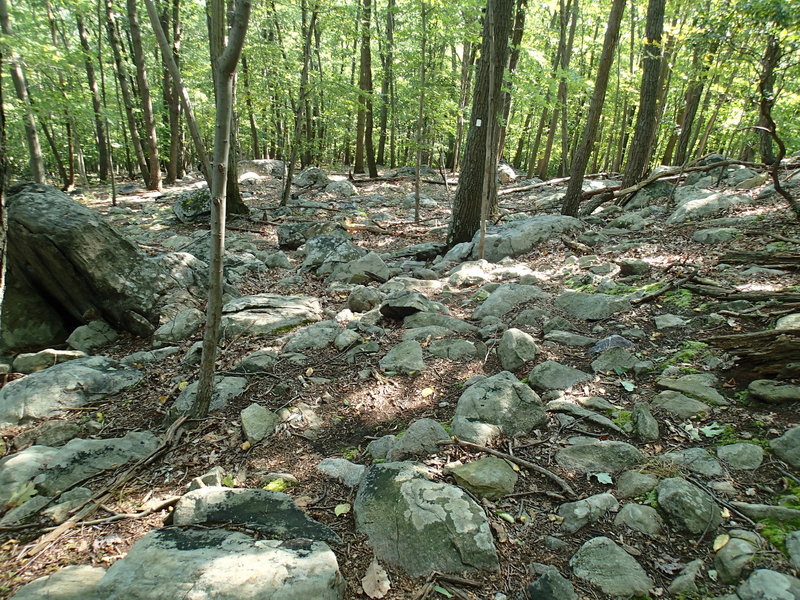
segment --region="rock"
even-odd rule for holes
[[[493,265],[485,260],[479,260],[462,263],[454,267],[450,272],[448,278],[448,282],[451,286],[458,287],[473,286],[489,282],[492,278]]]
[[[434,341],[428,346],[428,351],[435,356],[451,360],[457,360],[474,358],[478,356],[479,352],[474,343],[461,339],[443,339]]]
[[[597,339],[565,331],[555,329],[545,334],[544,340],[570,346],[583,347],[587,347],[596,344]]]
[[[761,464],[763,460],[764,452],[762,448],[756,444],[746,443],[736,443],[718,447],[716,456],[730,468],[736,470],[752,470],[758,468]]]
[[[389,294],[383,301],[380,306],[380,313],[384,316],[391,319],[403,319],[418,312],[439,312],[437,305],[421,294],[417,292],[409,291],[400,291]]]
[[[516,472],[506,460],[492,456],[487,456],[462,465],[451,467],[450,472],[460,486],[464,487],[474,494],[479,498],[485,498],[489,500],[496,500],[513,492],[518,476]]]
[[[633,425],[637,435],[642,441],[649,442],[658,440],[660,436],[658,421],[653,416],[647,403],[643,402],[635,402],[632,414]]]
[[[393,372],[403,374],[415,374],[425,369],[421,345],[416,340],[409,340],[400,343],[390,349],[388,353],[380,360],[379,365],[384,372]]]
[[[389,434],[372,441],[368,444],[366,450],[374,459],[381,460],[385,460],[397,440],[396,436],[392,434]]]
[[[748,392],[750,396],[762,401],[770,403],[790,403],[800,401],[800,385],[782,384],[773,380],[761,380],[753,380],[748,386]]]
[[[358,195],[358,191],[353,183],[347,180],[343,180],[341,181],[333,181],[327,184],[324,190],[326,193],[341,197],[349,197]]]
[[[678,328],[682,328],[688,326],[689,322],[688,320],[677,315],[669,314],[663,314],[655,317],[654,321],[656,329],[660,330]]]
[[[307,296],[286,296],[267,293],[242,297],[224,304],[221,322],[222,336],[227,339],[245,334],[252,337],[266,336],[289,330],[298,326],[322,320],[322,311],[319,299]]]
[[[393,447],[387,454],[387,459],[391,461],[401,461],[410,458],[420,458],[437,453],[442,449],[438,442],[443,441],[449,442],[450,438],[446,430],[437,422],[431,419],[423,418],[412,422],[402,436],[398,437]]]
[[[617,296],[602,294],[590,294],[579,292],[565,292],[555,299],[555,304],[577,318],[589,321],[606,319],[618,312],[630,310],[631,306],[628,300]]]
[[[563,577],[555,567],[551,566],[547,566],[537,580],[529,584],[523,593],[522,600],[579,600],[572,585],[567,579]]]
[[[539,287],[531,285],[515,284],[504,284],[498,287],[489,296],[473,313],[473,318],[479,320],[488,316],[501,317],[515,308],[516,306],[534,299],[542,299],[549,298],[549,294],[545,293]]]
[[[435,200],[429,196],[424,194],[420,194],[419,203],[420,208],[434,208],[438,205]],[[416,195],[414,192],[407,194],[403,197],[402,205],[406,208],[414,208],[416,204]]]
[[[699,591],[695,581],[701,570],[703,565],[702,560],[696,559],[686,564],[686,565],[668,587],[668,591],[671,595],[675,596],[696,594]]]
[[[62,568],[49,575],[35,579],[18,590],[11,600],[102,600],[102,596],[97,593],[96,589],[97,585],[106,572],[103,568],[86,565],[71,565]]]
[[[588,356],[592,356],[603,353],[608,350],[616,348],[619,349],[625,349],[635,347],[634,343],[622,336],[615,334],[613,334],[602,339],[596,342],[587,352]]]
[[[126,366],[133,367],[142,366],[149,363],[161,362],[168,357],[178,353],[181,349],[176,346],[169,346],[147,351],[135,352],[122,358],[119,362]]]
[[[720,406],[727,406],[729,403],[713,386],[714,377],[706,374],[688,374],[677,379],[663,378],[658,380],[656,384],[660,387],[679,392],[699,399],[708,403]]]
[[[777,320],[775,327],[776,330],[783,330],[796,329],[800,328],[800,313],[793,313],[784,316]]]
[[[300,269],[304,271],[315,271],[322,276],[329,275],[340,265],[360,258],[369,252],[358,246],[348,239],[337,235],[321,235],[308,239],[300,249],[306,254]]]
[[[788,557],[794,569],[798,569],[800,566],[800,531],[792,531],[786,535],[785,541]]]
[[[653,582],[635,559],[628,554],[612,540],[606,537],[595,537],[586,542],[569,561],[575,575],[579,578],[597,587],[610,597],[619,598],[628,598],[632,596],[646,596],[653,586]]]
[[[605,440],[592,443],[578,444],[559,450],[556,454],[556,462],[564,469],[581,474],[585,474],[605,472],[612,474],[628,469],[643,462],[645,457],[637,448],[624,442]]]
[[[271,370],[275,363],[279,357],[274,351],[263,349],[251,353],[246,356],[233,367],[233,371],[244,374],[251,373],[265,372]]]
[[[294,330],[287,336],[288,340],[283,347],[283,353],[296,352],[302,352],[310,350],[319,350],[331,344],[342,330],[341,326],[334,321],[328,320],[319,322]]]
[[[77,350],[88,354],[105,345],[114,342],[120,336],[117,332],[113,330],[109,324],[102,320],[94,320],[85,325],[77,327],[69,336],[66,341],[68,345]]]
[[[391,252],[392,259],[405,259],[417,261],[430,261],[434,259],[445,252],[447,247],[446,243],[440,242],[425,242],[413,245]]]
[[[548,411],[566,413],[580,420],[585,420],[619,433],[623,433],[622,429],[611,420],[595,412],[567,401],[559,400],[553,400],[547,403],[546,408]]]
[[[260,176],[283,178],[286,165],[284,161],[273,159],[255,159],[251,160],[240,160],[237,164],[238,173],[241,175],[248,172],[252,172]]]
[[[512,166],[504,163],[500,163],[497,167],[497,179],[501,184],[506,185],[512,183],[516,180],[517,176]]]
[[[307,239],[323,235],[330,235],[337,236],[344,239],[351,239],[350,235],[340,224],[333,222],[322,222],[311,225],[307,223],[290,223],[279,225],[276,229],[278,240],[278,247],[282,249],[291,250],[297,249],[305,243]]]
[[[247,385],[247,379],[243,377],[229,377],[215,376],[210,407],[211,412],[225,407],[230,399],[237,397],[243,393]],[[172,410],[181,413],[188,411],[192,406],[197,395],[199,382],[195,381],[183,389],[173,405]]]
[[[183,223],[189,223],[204,220],[209,218],[211,213],[211,199],[208,187],[192,190],[179,194],[173,202],[172,209],[176,217]]]
[[[655,536],[660,534],[663,528],[663,521],[657,510],[650,506],[632,503],[624,505],[615,518],[614,525],[619,528],[626,527],[649,536]]]
[[[317,471],[335,479],[339,481],[346,486],[352,488],[356,488],[359,484],[366,470],[366,467],[351,462],[342,458],[324,458],[317,466]]]
[[[35,427],[25,431],[14,437],[13,442],[14,448],[19,449],[33,444],[45,446],[60,446],[73,439],[79,436],[81,429],[79,425],[71,421],[61,420],[49,420],[41,423]]]
[[[336,337],[333,342],[337,350],[341,351],[354,346],[361,342],[361,335],[357,332],[351,329],[343,329]]]
[[[245,437],[251,444],[256,443],[266,438],[273,432],[278,419],[277,415],[257,403],[252,403],[240,413],[242,428]]]
[[[153,335],[154,346],[159,347],[182,342],[186,340],[197,332],[200,327],[205,321],[205,315],[197,309],[191,308],[179,312],[174,318],[157,329]]]
[[[487,228],[485,240],[485,259],[491,262],[497,262],[506,257],[514,257],[527,253],[535,246],[549,239],[570,231],[577,231],[583,228],[581,221],[575,218],[559,215],[539,215],[531,218],[517,219],[505,225],[499,226],[491,226]],[[472,240],[473,246],[473,258],[479,258],[475,255],[478,245],[478,232]]]
[[[117,362],[107,358],[98,356],[78,359],[57,365],[8,383],[0,389],[0,428],[10,425],[23,424],[39,419],[60,415],[65,409],[78,408],[135,385],[142,379],[142,373],[137,370],[123,367]]]
[[[714,228],[698,230],[692,235],[692,239],[697,242],[705,244],[713,244],[722,243],[733,240],[740,235],[740,231],[738,229],[730,227],[721,227],[717,228]]]
[[[666,460],[708,477],[718,477],[723,475],[723,470],[720,464],[708,451],[703,448],[689,448],[681,450],[677,450],[665,453],[661,457]]]
[[[455,486],[429,481],[422,465],[406,462],[395,463],[389,462],[369,467],[360,485],[353,507],[358,530],[368,536],[369,543],[378,559],[402,568],[414,577],[424,576],[434,571],[445,573],[485,570],[493,571],[498,568],[498,560],[491,532],[483,510],[462,490]]]
[[[188,487],[188,491],[193,491],[197,489],[208,487],[219,487],[224,486],[222,482],[226,475],[225,470],[219,466],[215,466],[207,472],[202,475],[192,479]]]
[[[736,501],[731,502],[735,508],[747,516],[753,519],[758,520],[770,519],[776,521],[783,522],[794,521],[800,519],[800,510],[788,507],[765,504],[754,504]]]
[[[681,478],[676,477],[662,480],[657,487],[657,497],[660,508],[667,513],[669,521],[676,529],[688,531],[694,534],[700,534],[707,531],[712,533],[722,522],[721,512],[711,496],[696,486]]]
[[[58,453],[59,449],[35,445],[20,452],[6,456],[0,460],[0,507],[19,504],[18,499],[14,497],[22,491],[30,481],[46,468],[47,463]]]
[[[467,322],[457,318],[437,312],[417,312],[405,317],[403,324],[403,328],[412,328],[432,326],[440,326],[448,329],[456,334],[468,334],[477,331],[477,327]]]
[[[459,399],[452,422],[453,431],[456,436],[475,443],[485,444],[502,436],[510,437],[527,433],[546,423],[547,418],[539,398],[530,388],[516,379],[513,374],[505,371],[498,374],[481,380],[467,388]]]
[[[716,553],[714,560],[714,564],[721,581],[728,584],[741,581],[743,573],[753,561],[762,544],[760,536],[756,532],[734,529],[728,531],[729,539]]]
[[[619,476],[617,480],[617,496],[620,498],[629,498],[643,496],[655,488],[658,483],[658,478],[651,474],[634,471],[626,471]]]
[[[323,169],[316,167],[309,167],[304,170],[294,178],[294,184],[300,187],[307,187],[311,186],[318,187],[324,187],[328,185],[330,181],[326,173]]]
[[[600,493],[578,501],[561,504],[558,509],[557,513],[563,520],[561,528],[568,533],[574,533],[586,525],[597,521],[601,518],[609,511],[615,511],[620,507],[615,497],[609,493]]]
[[[365,313],[380,305],[381,301],[385,298],[385,294],[373,288],[358,285],[351,290],[347,300],[347,307],[355,313]]]
[[[532,336],[516,328],[511,328],[504,332],[498,345],[497,354],[503,370],[509,371],[513,371],[520,367],[535,357],[538,351],[537,347]]]
[[[639,359],[634,355],[624,348],[618,347],[612,347],[602,352],[591,364],[592,368],[595,373],[620,373],[632,369]]]
[[[800,468],[800,426],[788,429],[782,436],[775,438],[769,442],[770,447],[775,454],[782,460],[790,465],[794,468]],[[2,392],[5,390],[0,390],[0,399],[2,399]],[[0,401],[0,407],[3,403]]]
[[[528,382],[530,386],[536,389],[551,390],[562,390],[567,389],[577,384],[591,379],[591,375],[581,371],[554,361],[546,361],[535,366],[531,371],[528,378]]]
[[[14,359],[12,366],[13,372],[27,374],[33,373],[58,364],[81,358],[88,356],[83,352],[78,350],[64,350],[46,349],[39,352],[33,353],[24,353],[17,355]]]
[[[220,600],[256,600],[264,598],[275,600],[343,600],[346,586],[340,573],[335,555],[324,542],[297,539],[285,541],[254,538],[243,533],[219,529],[187,530],[167,528],[152,531],[135,542],[126,556],[112,565],[97,587],[99,596],[105,600],[169,600],[193,597]]]
[[[800,598],[800,580],[792,576],[766,569],[758,569],[753,572],[744,583],[738,586],[736,594],[740,600],[795,600]]]
[[[622,259],[617,263],[620,268],[620,276],[626,277],[629,276],[639,276],[647,274],[651,271],[651,266],[645,261],[637,259]]]
[[[391,279],[379,287],[379,291],[389,294],[400,292],[417,292],[421,294],[432,293],[437,293],[443,289],[444,283],[438,280],[422,279],[418,279],[406,276],[396,276]]]
[[[91,489],[84,487],[75,487],[60,495],[56,504],[50,505],[43,510],[42,514],[58,525],[68,520],[74,513],[74,509],[79,509],[88,501],[93,497],[94,493]]]
[[[354,283],[361,284],[366,283],[372,280],[385,281],[389,279],[390,275],[389,269],[379,255],[374,252],[369,252],[364,256],[348,262],[341,263],[334,267],[329,278],[330,281],[338,281],[346,283]]]
[[[676,192],[677,207],[666,220],[666,224],[677,224],[692,220],[703,219],[734,206],[753,202],[750,198],[725,192],[717,192],[695,188],[691,186],[685,186]]]
[[[181,497],[175,507],[173,514],[173,524],[179,526],[196,524],[231,523],[241,524],[269,538],[290,540],[297,538],[304,538],[337,543],[341,541],[338,535],[328,527],[312,519],[296,506],[290,496],[284,493],[258,489],[253,489],[218,487],[205,487],[190,492]]]
[[[674,391],[665,391],[658,394],[651,404],[653,408],[661,409],[678,416],[683,420],[698,416],[704,416],[710,414],[712,410],[710,406],[704,403]]]

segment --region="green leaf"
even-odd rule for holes
[[[446,589],[442,587],[437,585],[433,589],[440,594],[448,598],[453,598],[454,596],[453,594]]]
[[[630,392],[635,391],[636,387],[634,383],[630,381],[622,380],[621,385],[626,391]]]
[[[725,432],[726,428],[718,423],[714,422],[698,429],[706,437],[714,437],[720,435]]]
[[[348,503],[338,504],[334,509],[334,512],[337,517],[347,513],[351,510],[351,505]]]
[[[594,474],[598,482],[604,484],[610,485],[613,484],[613,480],[610,474],[605,472],[602,472]]]

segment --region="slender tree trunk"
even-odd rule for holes
[[[646,176],[654,144],[657,125],[657,104],[660,87],[661,63],[661,44],[665,4],[665,0],[650,0],[648,6],[643,57],[642,77],[640,91],[640,101],[631,149],[621,185],[623,189],[634,185]]]
[[[183,131],[181,125],[181,112],[180,87],[173,77],[167,64],[167,59],[162,51],[163,72],[162,83],[162,90],[166,112],[167,124],[170,133],[169,154],[166,173],[166,183],[173,184],[184,175],[183,162]],[[180,21],[180,0],[174,0],[163,8],[160,19],[162,31],[171,33],[171,55],[176,65],[180,65],[181,28]]]
[[[248,65],[246,55],[243,54],[241,61],[245,101],[248,114],[248,121],[250,130],[251,144],[251,154],[254,160],[260,158],[259,150],[260,146],[258,130],[256,123],[251,94],[250,82]]]
[[[471,77],[472,71],[471,67],[474,61],[475,54],[473,46],[470,41],[465,41],[462,47],[459,98],[457,115],[456,132],[453,153],[452,173],[460,170],[465,117],[469,95]]]
[[[82,17],[78,13],[76,20],[81,46],[84,56],[84,61],[88,85],[91,97],[94,119],[94,125],[97,144],[98,160],[98,168],[100,181],[107,181],[109,170],[108,143],[105,122],[102,112],[102,106],[92,56],[91,48],[89,44],[88,34]]]
[[[68,185],[68,178],[67,171],[64,164],[59,147],[55,139],[51,130],[46,121],[40,119],[40,124],[42,131],[49,146],[60,178],[62,183],[62,188],[66,189]]]
[[[525,17],[527,10],[527,0],[517,0],[516,13],[512,34],[511,46],[508,63],[508,71],[512,76],[516,71],[521,50],[521,46],[525,25]],[[502,120],[500,129],[498,146],[501,157],[504,151],[505,141],[512,101],[511,84],[510,79],[505,86],[502,102]]]
[[[765,50],[760,62],[760,75],[758,85],[759,119],[758,125],[762,128],[759,132],[759,148],[762,160],[765,164],[770,165],[775,162],[775,156],[772,135],[769,131],[770,125],[767,119],[770,115],[775,102],[774,86],[777,68],[782,56],[782,51],[776,34],[770,32]]]
[[[520,168],[522,164],[522,158],[525,145],[527,141],[531,123],[534,115],[533,110],[529,110],[526,116],[520,137],[519,137],[515,153],[512,159],[512,165],[516,168]]]
[[[579,147],[571,167],[568,188],[563,201],[562,214],[576,216],[581,199],[583,181],[586,167],[588,163],[606,94],[609,76],[620,31],[620,26],[625,6],[625,0],[613,0],[605,36],[594,89]]]
[[[566,50],[562,60],[562,76],[559,82],[559,88],[558,92],[561,115],[561,160],[559,172],[562,176],[566,174],[569,165],[570,155],[569,151],[567,97],[567,82],[565,73],[569,67],[569,63],[571,58],[578,16],[578,9],[579,5],[578,0],[572,0],[572,8],[570,28]]]
[[[33,109],[28,90],[26,78],[21,66],[21,58],[13,53],[7,58],[12,80],[18,100],[22,103],[24,114],[24,124],[26,139],[30,158],[31,178],[38,183],[45,183],[46,172],[40,143],[37,131]],[[12,33],[7,0],[0,0],[0,28],[4,36],[11,37]],[[10,42],[8,47],[13,48],[14,44]]]
[[[363,0],[361,19],[361,45],[359,75],[359,107],[357,119],[356,151],[354,169],[354,173],[363,173],[365,156],[366,154],[367,167],[370,177],[377,177],[377,173],[372,138],[373,122],[372,99],[372,79],[370,42],[371,12],[371,0]]]
[[[421,53],[419,83],[420,87],[419,96],[417,121],[415,141],[416,147],[415,195],[415,222],[419,224],[420,218],[420,189],[422,158],[422,149],[424,117],[426,66],[427,26],[427,7],[424,0],[421,3]]]
[[[385,35],[385,51],[383,61],[383,76],[381,86],[381,108],[379,118],[379,141],[376,162],[381,165],[385,164],[385,149],[388,135],[390,100],[390,91],[393,85],[394,73],[394,24],[395,0],[388,0]]]
[[[487,132],[489,122],[496,123],[498,115],[489,113],[489,106],[500,107],[503,75],[508,55],[508,42],[512,23],[513,0],[488,0],[492,5],[492,27],[484,18],[483,37],[474,90],[470,123],[459,184],[454,197],[452,214],[447,240],[449,246],[471,240],[474,234],[480,227],[481,219],[487,147],[496,152],[496,137],[487,144]],[[490,54],[494,56],[493,80],[494,86],[490,88],[490,73],[492,69]],[[496,44],[494,54],[490,49],[492,44]],[[495,137],[499,132],[499,128],[494,127]]]

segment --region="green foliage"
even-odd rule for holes
[[[664,302],[683,308],[691,308],[694,298],[693,293],[689,290],[682,288],[677,290],[672,290],[664,294],[663,299]]]
[[[688,340],[682,343],[681,349],[668,359],[661,363],[663,367],[680,365],[695,362],[702,358],[707,352],[708,344],[697,341]]]
[[[263,488],[265,490],[279,492],[283,492],[287,489],[295,484],[282,478],[278,478],[273,480],[266,484]]]
[[[633,422],[632,413],[631,411],[624,410],[616,411],[614,418],[612,419],[614,423],[618,425],[623,430],[627,427],[632,425]]]
[[[800,519],[785,521],[778,521],[771,519],[766,519],[759,522],[760,527],[759,532],[760,534],[782,552],[786,555],[786,538],[788,534],[794,531],[800,530]]]

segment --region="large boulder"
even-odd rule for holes
[[[273,159],[257,159],[253,160],[240,160],[237,166],[239,175],[250,172],[262,176],[266,176],[280,178],[284,176],[285,165],[284,161]]]
[[[229,338],[245,334],[252,336],[265,336],[290,330],[298,326],[319,321],[323,317],[319,299],[306,296],[283,296],[275,294],[259,294],[235,299],[224,306],[222,312],[221,326],[224,337]]]
[[[573,217],[558,215],[539,215],[531,218],[515,220],[505,225],[489,227],[486,233],[484,258],[491,262],[498,262],[506,257],[514,257],[526,253],[539,244],[551,238],[569,231],[575,231],[583,228],[581,221]],[[473,258],[477,258],[479,231],[473,239]]]
[[[106,572],[104,568],[85,565],[70,565],[51,574],[37,579],[25,585],[13,596],[13,600],[102,600],[96,592],[96,586]]]

